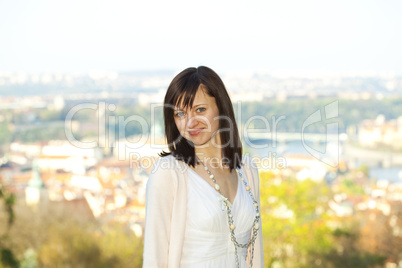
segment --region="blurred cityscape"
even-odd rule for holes
[[[246,154],[252,157],[259,166],[261,181],[261,193],[266,263],[267,267],[402,267],[402,77],[389,73],[322,73],[241,72],[223,74],[222,78],[231,96]],[[145,190],[148,177],[159,153],[165,148],[164,129],[161,105],[168,85],[175,73],[167,71],[122,73],[99,71],[82,74],[32,74],[0,73],[0,198],[5,200],[0,213],[0,247],[9,251],[8,263],[35,263],[41,267],[68,266],[67,258],[78,258],[77,263],[88,263],[88,267],[116,267],[108,264],[113,258],[107,253],[100,264],[99,256],[113,243],[121,243],[113,251],[117,267],[141,267],[142,242],[145,214]],[[108,236],[110,226],[121,226],[126,234],[96,247],[99,253],[88,253],[84,259],[74,256],[73,244],[57,244],[61,234],[84,236],[80,230],[72,234],[68,227],[61,227],[64,223],[89,226],[96,238]],[[298,233],[286,233],[289,226],[293,231],[308,225],[315,230],[323,228],[331,234],[331,244],[322,247],[323,252],[284,238],[286,234],[298,237]],[[290,201],[298,195],[290,185],[300,185],[300,191],[309,197],[310,208]],[[127,238],[138,239],[138,246],[123,254],[122,245]],[[307,223],[325,222],[319,227]],[[95,266],[89,257],[98,258]],[[281,189],[290,192],[281,197]],[[77,249],[82,252],[95,252],[88,249]],[[319,187],[321,192],[310,191]],[[271,225],[278,220],[278,226]]]

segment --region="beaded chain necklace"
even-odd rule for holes
[[[258,204],[253,195],[250,186],[248,185],[239,168],[236,168],[236,172],[240,175],[240,178],[253,203],[256,212],[252,228],[252,235],[247,243],[243,244],[238,243],[234,231],[236,227],[234,224],[233,217],[231,210],[232,205],[228,199],[222,194],[220,190],[220,186],[217,184],[214,176],[205,164],[201,161],[196,154],[197,159],[201,163],[208,174],[210,179],[213,181],[215,190],[220,194],[221,201],[222,199],[224,206],[227,213],[229,229],[230,231],[231,239],[235,247],[236,267],[239,268],[239,261],[237,252],[237,248],[247,248],[251,245],[251,251],[250,268],[253,264],[254,244],[258,233],[260,216]]]

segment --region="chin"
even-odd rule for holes
[[[188,134],[189,135],[184,136],[184,138],[192,143],[193,143],[194,146],[202,146],[206,144],[211,140],[211,136],[205,137],[204,135],[200,135],[201,133],[195,137],[192,136]]]
[[[198,147],[206,145],[210,146],[208,144],[210,140],[208,139],[207,139],[205,140],[192,141],[194,145],[194,146],[198,146]]]

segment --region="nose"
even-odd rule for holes
[[[194,128],[198,125],[199,121],[198,122],[197,116],[190,112],[189,114],[188,112],[187,123],[188,124],[186,124],[189,129],[193,129]]]

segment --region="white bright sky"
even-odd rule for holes
[[[91,70],[106,70],[125,71],[166,69],[180,70],[190,66],[207,65],[219,71],[232,70],[323,70],[344,71],[359,70],[392,71],[402,75],[402,0],[347,0],[327,1],[323,0],[209,1],[177,1],[155,0],[151,1],[91,0],[0,0],[0,71],[25,72],[85,72]]]

